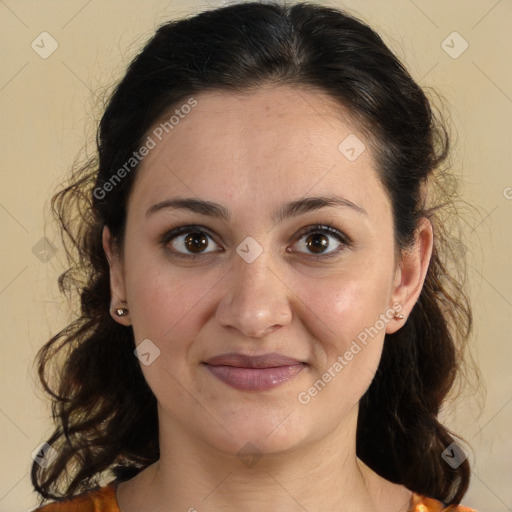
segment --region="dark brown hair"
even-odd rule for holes
[[[310,88],[328,94],[350,113],[370,140],[378,174],[392,202],[396,246],[399,254],[413,243],[418,220],[426,216],[433,223],[435,240],[432,257],[422,292],[403,328],[385,338],[381,362],[371,386],[361,399],[357,431],[357,455],[378,474],[413,491],[450,504],[459,502],[467,490],[471,470],[467,460],[454,469],[440,456],[455,437],[436,417],[453,384],[472,325],[471,309],[464,289],[462,260],[442,214],[451,211],[457,196],[445,187],[450,175],[445,171],[449,146],[447,131],[422,90],[374,30],[344,11],[313,4],[251,3],[231,5],[162,25],[137,56],[112,94],[100,122],[97,137],[97,156],[75,171],[66,187],[54,196],[51,206],[61,225],[71,267],[58,278],[61,291],[78,291],[82,307],[78,318],[51,339],[38,353],[39,377],[50,396],[56,429],[47,442],[57,450],[58,458],[46,469],[35,463],[32,468],[32,484],[44,499],[69,498],[96,485],[101,474],[110,471],[126,480],[159,458],[157,402],[146,382],[133,351],[135,346],[131,327],[121,326],[110,317],[109,267],[101,243],[102,228],[107,225],[118,243],[122,244],[127,201],[137,166],[113,187],[104,187],[142,145],[147,132],[164,113],[206,90],[248,92],[268,83]],[[55,363],[59,371],[50,371]]]

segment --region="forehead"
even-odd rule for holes
[[[378,207],[386,198],[375,170],[374,162],[365,138],[348,114],[336,101],[320,91],[286,86],[272,86],[244,93],[208,92],[195,96],[196,106],[180,116],[178,122],[165,130],[159,119],[147,133],[156,143],[139,167],[132,194],[134,201],[149,206],[172,195],[196,196],[220,202],[224,199],[236,208],[237,204],[246,209],[267,203],[269,212],[285,199],[294,199],[310,194],[340,193],[357,204],[364,203],[374,215],[383,215]],[[165,122],[181,107],[175,106],[160,119]],[[382,208],[389,208],[389,204],[381,204]]]

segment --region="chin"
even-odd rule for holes
[[[311,435],[308,435],[307,423],[303,418],[299,419],[293,411],[271,415],[267,410],[266,414],[247,414],[235,419],[220,421],[226,428],[229,434],[221,428],[217,428],[215,438],[211,437],[212,431],[208,431],[210,435],[208,441],[214,448],[229,455],[234,455],[239,458],[247,455],[259,457],[272,454],[276,455],[292,450],[305,443]]]

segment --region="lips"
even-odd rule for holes
[[[213,357],[205,362],[208,364],[213,365],[221,365],[238,367],[243,368],[263,368],[280,367],[293,365],[301,363],[298,360],[275,353],[251,356],[238,353],[229,353]]]
[[[238,353],[228,353],[210,358],[204,364],[213,375],[226,384],[239,390],[254,391],[261,391],[270,389],[280,385],[292,379],[305,368],[305,364],[295,359],[275,353],[251,356]]]

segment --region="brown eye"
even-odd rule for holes
[[[170,251],[173,255],[181,257],[192,257],[205,255],[220,251],[214,248],[216,244],[213,240],[212,236],[202,229],[194,226],[181,226],[166,233],[161,239],[161,244]],[[212,244],[213,241],[213,250],[208,250]]]
[[[351,247],[352,243],[350,239],[337,229],[331,226],[318,224],[308,228],[299,235],[299,240],[295,243],[306,247],[306,251],[298,250],[300,253],[312,256],[316,256],[324,258],[328,257],[335,256],[346,247]]]
[[[323,252],[327,249],[329,245],[329,241],[327,236],[323,234],[316,233],[314,234],[309,234],[305,241],[308,248],[314,253],[319,254]]]
[[[203,251],[203,249],[207,248],[208,244],[208,237],[203,234],[198,232],[194,232],[185,237],[184,242],[185,247],[190,251],[194,253],[199,253]]]

